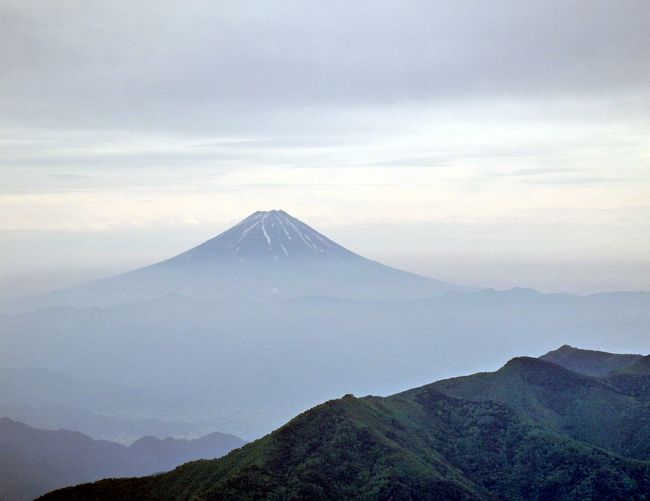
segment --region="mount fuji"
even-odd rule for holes
[[[179,255],[155,264],[123,274],[40,296],[23,303],[21,310],[31,310],[48,306],[106,306],[148,300],[168,294],[179,294],[197,299],[293,299],[303,297],[321,296],[363,300],[410,300],[434,297],[449,291],[471,290],[470,288],[439,281],[396,269],[363,257],[348,250],[282,210],[257,211],[221,234]]]
[[[583,297],[526,290],[469,290],[385,266],[351,252],[283,211],[256,212],[222,234],[175,257],[123,274],[36,298],[21,311],[0,315],[0,368],[26,369],[7,391],[0,386],[0,413],[39,428],[66,427],[74,420],[77,431],[101,430],[101,437],[117,440],[147,427],[182,429],[186,437],[218,430],[249,438],[257,437],[318,402],[349,392],[386,394],[469,369],[488,370],[505,356],[546,351],[564,343],[605,349],[614,342],[635,351],[649,351],[647,328],[650,323],[650,293],[610,293]],[[89,389],[82,400],[68,383],[53,385],[52,373],[61,374]],[[34,391],[35,377],[43,391],[40,400]]]

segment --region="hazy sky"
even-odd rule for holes
[[[394,265],[442,279],[495,287],[528,286],[551,292],[650,288],[650,2],[642,1],[349,1],[297,2],[0,1],[0,297],[65,284],[165,258],[209,238],[256,210],[283,208],[353,250]]]

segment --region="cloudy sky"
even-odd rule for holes
[[[0,297],[25,293],[119,271],[167,257],[215,235],[254,211],[281,207],[355,251],[385,262],[441,279],[494,287],[531,286],[545,291],[650,290],[650,4],[646,1],[360,1],[284,2],[48,1],[0,0]]]

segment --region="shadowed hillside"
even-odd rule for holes
[[[649,400],[644,396],[631,396],[602,379],[582,375],[546,361],[523,357],[511,360],[499,371],[443,381],[385,398],[347,396],[310,409],[271,434],[236,451],[219,460],[192,462],[163,475],[135,479],[107,480],[49,494],[45,500],[130,499],[405,499],[528,499],[532,500],[647,499],[650,488],[650,453],[634,446],[633,442],[649,444],[647,429],[640,431],[638,418],[647,413]]]

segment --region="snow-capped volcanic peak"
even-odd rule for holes
[[[255,212],[238,224],[223,233],[178,257],[184,260],[204,259],[218,257],[233,258],[239,261],[259,259],[288,260],[310,258],[327,259],[335,257],[356,256],[309,226],[281,210]]]
[[[19,307],[27,311],[52,306],[100,307],[145,301],[172,294],[205,300],[285,298],[330,297],[379,300],[401,300],[430,298],[451,290],[465,290],[461,287],[441,282],[392,268],[366,258],[347,250],[304,223],[281,210],[256,212],[223,233],[183,253],[160,262],[122,274],[49,294]]]
[[[266,240],[266,246],[262,245],[268,252],[288,256],[291,250],[312,253],[324,253],[328,248],[332,248],[336,245],[325,237],[301,222],[289,216],[286,212],[279,210],[271,211],[258,211],[240,223],[234,228],[239,230],[230,240],[228,248],[233,249],[235,255],[251,243]]]

